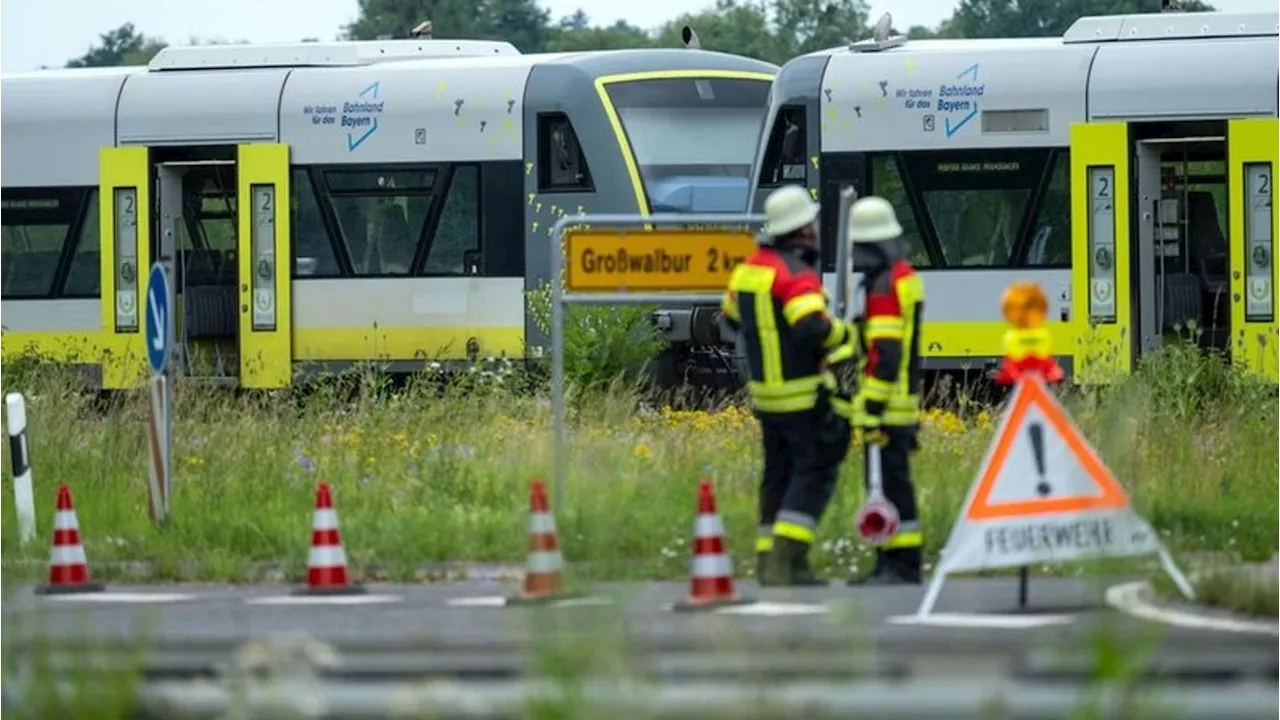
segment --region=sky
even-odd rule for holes
[[[356,0],[0,0],[0,71],[17,72],[64,65],[67,60],[84,54],[102,33],[131,21],[144,34],[157,36],[171,43],[185,44],[191,37],[254,42],[294,42],[306,37],[331,39],[358,14]],[[557,19],[571,14],[580,7],[591,7],[591,23],[604,26],[620,18],[644,28],[654,28],[684,12],[693,12],[714,5],[713,0],[648,0],[642,3],[610,0],[538,0]],[[914,25],[932,26],[949,16],[959,0],[869,0],[873,19],[887,11],[893,14],[894,26],[902,30]],[[1212,0],[1211,4],[1223,11],[1276,11],[1277,0]]]

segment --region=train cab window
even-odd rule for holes
[[[89,191],[88,198],[81,225],[77,233],[76,248],[72,257],[62,292],[63,297],[99,297],[101,293],[99,215],[98,191],[95,187]]]
[[[1043,251],[1041,263],[1049,263],[1050,250],[1059,255],[1064,242],[1069,246],[1069,230],[1062,216],[1054,210],[1041,213],[1054,176],[1050,172],[1054,149],[1022,148],[899,153],[904,188],[917,214],[917,220],[936,261],[949,268],[972,267],[1010,267],[1020,265],[1023,249]]]
[[[891,155],[879,155],[872,158],[871,167],[871,192],[889,201],[894,208],[908,246],[907,260],[916,268],[928,267],[932,264],[921,234],[915,213],[903,185],[902,177],[896,157]]]
[[[771,82],[767,80],[712,78],[671,78],[613,82],[605,86],[608,98],[621,122],[625,141],[634,157],[651,209],[656,212],[741,212],[746,209],[751,167],[755,161],[768,104]]]
[[[1026,253],[1025,265],[1033,267],[1070,267],[1072,253],[1071,234],[1070,164],[1068,150],[1054,153],[1047,190],[1035,206],[1035,216],[1031,226],[1031,234]]]
[[[585,155],[571,123],[565,114],[548,114],[538,118],[538,176],[539,191],[592,190],[591,176]]]
[[[806,183],[806,165],[805,110],[803,106],[784,106],[778,112],[770,135],[760,174],[759,183],[760,187],[771,187],[789,183]]]
[[[415,169],[411,170],[332,170],[325,172],[329,193],[354,274],[358,276],[404,276],[410,273],[415,253],[429,215],[436,174],[434,169]]]
[[[435,276],[452,276],[469,275],[467,262],[473,254],[479,252],[479,169],[473,165],[462,165],[454,169],[448,193],[434,237],[431,242],[423,270],[424,275]]]
[[[51,296],[63,250],[80,216],[87,189],[77,188],[35,188],[19,190],[5,190],[0,199],[0,294],[5,298],[35,298]]]
[[[294,277],[337,277],[340,272],[332,240],[320,209],[310,171],[305,168],[295,168],[291,174],[291,244],[294,256]]]

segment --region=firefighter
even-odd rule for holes
[[[779,188],[765,200],[766,234],[758,251],[734,269],[721,304],[725,321],[739,336],[749,376],[747,386],[753,410],[761,426],[765,468],[760,489],[757,543],[758,577],[762,585],[808,585],[827,584],[816,577],[808,563],[808,553],[814,541],[817,525],[834,491],[839,460],[833,448],[849,445],[850,426],[832,412],[829,397],[835,378],[823,368],[824,355],[851,339],[849,325],[831,316],[817,269],[816,220],[820,209],[803,187],[791,185]]]
[[[876,550],[875,566],[868,575],[851,579],[849,585],[921,583],[922,537],[909,464],[910,455],[917,449],[919,397],[921,382],[919,347],[925,297],[923,281],[906,259],[907,247],[892,205],[882,197],[870,196],[857,200],[850,210],[848,234],[853,246],[854,268],[862,273],[863,313],[854,323],[858,342],[859,386],[849,409],[853,425],[861,430],[864,446],[874,443],[880,446],[882,487],[886,498],[896,506],[900,516],[899,531]],[[864,479],[867,467],[864,451]]]

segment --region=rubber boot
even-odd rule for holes
[[[826,585],[826,581],[817,578],[808,563],[807,555],[810,548],[809,544],[786,538],[775,537],[774,546],[766,562],[760,581],[761,586],[803,586]]]
[[[757,558],[756,577],[757,581],[763,583],[763,579],[767,571],[768,560],[771,553],[766,551],[757,551]]]
[[[871,571],[866,575],[849,579],[848,586],[883,586],[921,584],[922,580],[921,565],[921,550],[917,548],[884,551],[877,550],[875,563]]]

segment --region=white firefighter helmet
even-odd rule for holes
[[[868,196],[859,199],[852,205],[849,215],[848,235],[852,243],[873,243],[900,237],[903,231],[897,219],[892,205],[882,197]]]
[[[809,192],[799,185],[785,185],[772,192],[764,201],[764,211],[766,218],[764,230],[767,235],[775,238],[798,230],[814,222],[819,214],[819,205],[811,199]]]

